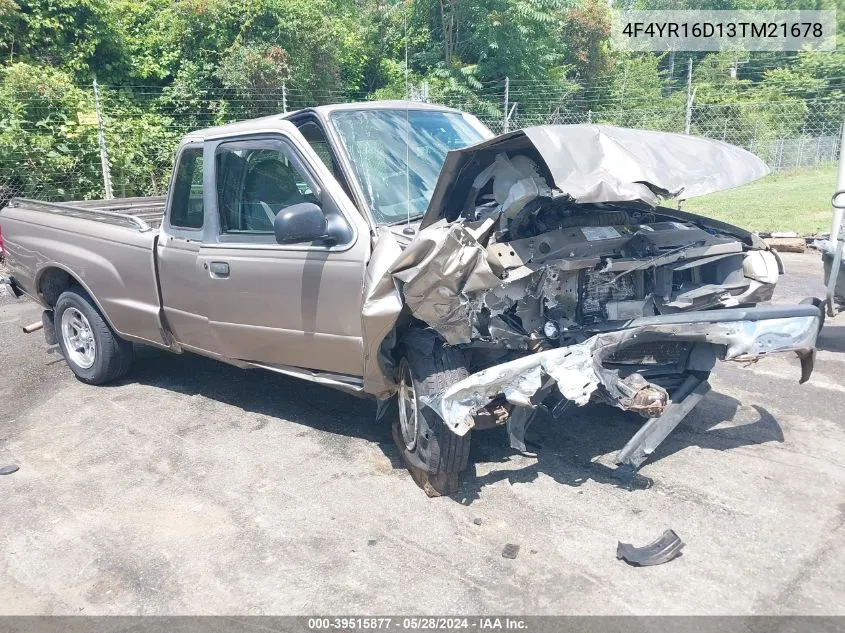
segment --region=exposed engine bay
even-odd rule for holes
[[[514,132],[448,155],[419,232],[402,248],[391,234],[383,235],[376,245],[364,309],[365,325],[386,334],[377,354],[385,375],[390,373],[391,326],[433,328],[447,344],[465,350],[471,375],[426,401],[458,436],[471,429],[507,423],[513,447],[519,447],[532,411],[540,407],[559,417],[568,406],[596,400],[638,413],[670,431],[706,392],[708,374],[718,359],[752,362],[771,352],[793,351],[802,359],[802,383],[812,371],[813,349],[820,316],[813,306],[754,307],[771,298],[781,270],[779,259],[756,235],[726,224],[658,205],[661,199],[705,194],[759,178],[768,172],[761,160],[742,149],[705,139],[600,126],[547,126]],[[640,437],[628,450],[627,463],[638,466],[649,452],[649,442]],[[399,308],[400,313],[392,323],[388,312]],[[389,378],[382,383],[389,394]]]
[[[769,300],[778,278],[778,262],[772,252],[752,248],[733,235],[674,219],[642,204],[578,204],[546,184],[537,165],[524,154],[511,159],[499,153],[488,182],[472,189],[478,193],[467,227],[472,227],[486,251],[486,262],[502,283],[469,295],[472,331],[441,332],[449,343],[468,343],[467,339],[497,343],[509,349],[535,350],[581,342],[590,332],[609,327],[607,323],[688,310],[735,307]]]

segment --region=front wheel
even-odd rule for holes
[[[88,295],[81,289],[71,288],[60,295],[54,308],[54,320],[57,338],[64,357],[74,374],[83,382],[96,385],[112,381],[127,373],[133,358],[132,344],[118,337],[101,315]]]
[[[433,332],[426,330],[413,330],[406,335],[400,346],[400,359],[398,377],[398,397],[399,419],[394,429],[394,436],[413,477],[429,496],[438,496],[455,492],[459,482],[459,473],[466,468],[469,456],[470,432],[461,437],[451,431],[437,413],[424,403],[427,398],[443,392],[446,388],[469,375],[462,352],[446,344]]]

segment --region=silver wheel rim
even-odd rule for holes
[[[61,321],[61,333],[68,360],[82,369],[88,369],[94,364],[96,353],[96,345],[90,324],[86,317],[77,309],[69,306],[62,314]]]
[[[399,393],[398,391],[400,427],[403,441],[407,450],[411,451],[416,447],[418,428],[418,412],[416,395],[409,366],[406,360],[402,359],[399,369]]]

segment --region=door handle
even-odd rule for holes
[[[225,278],[229,277],[230,271],[229,264],[226,262],[210,262],[209,267],[209,273],[212,278]]]

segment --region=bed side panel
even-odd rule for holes
[[[39,294],[39,282],[43,274],[52,267],[67,271],[88,291],[114,329],[125,338],[161,345],[165,344],[160,315],[153,246],[158,233],[154,231],[141,232],[130,227],[79,218],[48,214],[18,206],[5,208],[0,214],[9,268],[23,290],[32,298],[46,306],[45,298]]]

